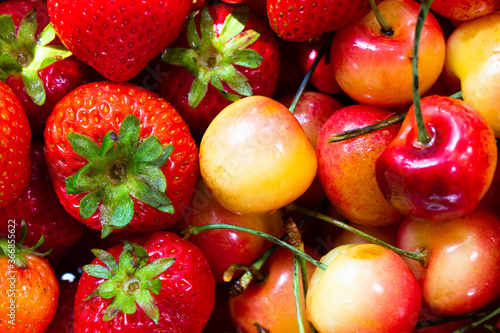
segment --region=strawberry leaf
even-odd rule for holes
[[[34,40],[35,40],[35,36],[38,25],[36,17],[36,7],[33,7],[23,18],[19,26],[18,33],[18,45],[23,45],[25,46],[32,45]]]
[[[154,136],[151,136],[144,140],[140,146],[134,154],[134,159],[138,162],[146,162],[151,161],[157,158],[161,155],[163,149],[160,142],[158,138]]]
[[[261,64],[263,60],[263,57],[258,54],[255,50],[249,49],[243,49],[245,50],[240,50],[234,53],[233,64],[249,68],[258,68]]]
[[[167,186],[165,175],[161,169],[174,149],[173,145],[162,146],[160,140],[155,136],[150,136],[143,139],[139,139],[140,129],[140,122],[138,118],[132,115],[127,115],[122,122],[118,135],[113,131],[109,131],[104,137],[100,146],[88,137],[78,133],[68,133],[68,139],[75,153],[79,155],[89,162],[73,175],[66,178],[66,192],[69,194],[88,193],[80,202],[80,215],[82,219],[89,218],[98,212],[102,230],[102,237],[109,235],[113,230],[126,227],[134,217],[134,204],[133,197],[163,212],[172,214],[174,210],[170,200],[165,193]]]
[[[106,268],[100,265],[96,265],[91,264],[83,266],[83,270],[88,274],[94,277],[98,278],[111,279],[113,275],[113,273],[111,272]]]
[[[97,190],[88,194],[84,197],[82,199],[80,203],[79,211],[82,218],[84,219],[89,218],[95,213],[98,208],[100,203],[103,199],[104,195],[103,191],[99,190]]]
[[[221,31],[219,39],[219,43],[226,43],[235,37],[243,31],[248,21],[249,15],[249,7],[243,6],[234,10],[231,14],[227,16],[224,22],[223,27]]]
[[[108,267],[109,270],[113,272],[117,271],[119,267],[118,266],[116,261],[112,255],[106,251],[99,249],[92,249],[91,252]]]
[[[187,32],[187,39],[189,44],[191,48],[196,49],[200,47],[201,45],[201,39],[198,33],[195,22],[194,17],[196,15],[200,12],[196,11],[193,11],[189,16],[187,20],[186,30]]]
[[[234,65],[250,68],[258,68],[261,64],[263,59],[256,50],[248,49],[260,36],[259,32],[252,30],[245,30],[249,17],[249,11],[247,7],[239,7],[232,11],[225,19],[219,36],[207,6],[203,7],[200,17],[200,29],[201,41],[196,28],[195,18],[199,12],[195,12],[189,16],[187,24],[187,37],[190,48],[185,49],[175,48],[167,48],[162,54],[161,61],[178,66],[183,66],[194,78],[188,97],[188,104],[193,110],[201,103],[207,92],[207,88],[210,83],[227,99],[231,101],[237,100],[242,96],[253,96],[253,91],[248,81],[241,72],[237,71]],[[234,92],[227,91],[224,87],[223,82]]]
[[[157,277],[169,269],[175,260],[174,258],[160,258],[148,264],[147,263],[149,256],[147,252],[144,248],[137,244],[124,241],[123,249],[120,255],[118,264],[108,252],[101,250],[93,250],[94,254],[102,261],[106,263],[108,268],[100,265],[85,265],[83,268],[85,272],[94,277],[106,280],[97,287],[85,300],[88,300],[94,297],[101,297],[107,299],[114,298],[104,312],[103,321],[112,321],[121,311],[125,314],[134,314],[137,310],[137,305],[156,323],[158,323],[160,314],[152,293],[158,295],[161,291],[161,281]]]

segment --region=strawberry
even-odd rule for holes
[[[181,32],[180,38],[162,53],[162,60],[170,66],[161,69],[165,77],[159,87],[159,94],[166,99],[176,108],[187,123],[195,136],[200,136],[219,112],[225,107],[242,96],[259,95],[271,97],[275,93],[279,70],[279,49],[273,33],[269,27],[250,13],[247,7],[236,8],[228,5],[219,4],[207,6],[202,10],[191,13],[185,29]]]
[[[55,105],[62,97],[78,86],[89,81],[88,67],[74,57],[62,46],[50,24],[45,2],[21,0],[22,1],[8,1],[0,4],[0,66],[0,80],[4,81],[14,92],[18,97],[26,112],[33,134],[41,135],[47,118]]]
[[[0,305],[0,332],[31,333],[44,333],[56,311],[59,289],[56,277],[52,268],[47,260],[33,252],[43,239],[34,247],[27,249],[22,247],[27,225],[23,224],[22,238],[15,244],[14,233],[9,233],[7,238],[0,239]]]
[[[47,5],[52,24],[63,44],[79,59],[93,67],[107,79],[115,81],[126,81],[135,76],[145,67],[148,62],[160,53],[177,38],[189,12],[192,0],[168,0],[118,1],[114,0],[108,1],[80,0],[70,1],[48,0]]]
[[[75,333],[112,332],[132,333],[153,332],[201,332],[207,322],[214,307],[215,299],[215,284],[212,272],[202,252],[192,243],[170,232],[160,231],[150,235],[138,244],[129,242],[110,248],[107,252],[102,250],[92,250],[97,258],[89,265],[83,267],[85,273],[81,276],[75,299],[74,328]]]
[[[28,232],[24,243],[29,246],[35,245],[43,234],[44,236],[44,242],[39,248],[40,251],[44,252],[50,249],[54,251],[75,244],[83,234],[85,227],[68,214],[60,202],[52,186],[43,154],[43,143],[36,141],[32,143],[30,155],[31,167],[31,179],[27,189],[21,197],[13,204],[5,208],[0,208],[0,234],[8,231],[8,221],[13,219],[16,223],[16,229],[18,238],[21,230],[21,219],[24,219],[28,228]]]
[[[173,107],[155,94],[143,88],[126,83],[100,82],[81,86],[62,99],[56,106],[48,120],[45,132],[45,155],[53,185],[61,203],[72,216],[95,230],[102,230],[102,238],[116,229],[131,232],[149,232],[163,229],[175,223],[181,215],[183,207],[189,205],[199,174],[198,149],[185,123]]]
[[[26,190],[30,179],[30,162],[29,155],[31,144],[31,132],[28,120],[19,100],[9,87],[0,81],[0,128],[3,128],[0,132],[0,207],[5,207],[10,205],[16,201]]]
[[[302,1],[292,0],[267,0],[267,14],[271,27],[278,36],[288,41],[305,41],[311,38],[318,37],[324,33],[337,30],[361,18],[368,13],[371,9],[369,0],[306,0]],[[376,4],[381,0],[375,0]]]

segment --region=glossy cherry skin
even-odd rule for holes
[[[323,56],[312,74],[309,81],[310,84],[320,91],[329,94],[340,94],[342,91],[335,78],[334,69],[332,62],[325,63],[325,56]],[[326,35],[304,42],[294,43],[294,53],[295,59],[302,76],[306,75],[309,69],[315,60],[317,55],[325,41]]]
[[[206,230],[198,235],[191,236],[190,240],[202,250],[212,269],[216,283],[222,283],[225,270],[232,264],[250,265],[270,247],[272,243],[259,236],[241,231],[226,229]],[[231,224],[246,227],[266,233],[278,238],[282,237],[285,233],[281,211],[271,214],[245,215],[235,214],[220,206],[201,181],[199,181],[195,194],[189,208],[183,213],[182,220],[187,225],[199,226],[213,224]],[[238,271],[235,278],[242,272]]]
[[[462,217],[475,209],[491,184],[497,161],[497,151],[495,138],[493,132],[482,116],[465,102],[447,97],[434,95],[421,99],[421,106],[424,122],[431,139],[427,144],[421,144],[417,137],[418,133],[413,105],[410,109],[397,136],[380,155],[376,162],[376,176],[378,184],[386,199],[404,215],[438,221],[442,221]]]
[[[500,0],[436,0],[431,4],[431,9],[435,12],[447,18],[455,20],[464,21],[473,19],[490,13],[500,8]]]
[[[401,257],[391,250],[375,244],[349,244],[335,248],[320,260],[329,266],[324,272],[318,267],[312,276],[307,295],[306,301],[309,319],[320,333],[351,332],[376,333],[380,332],[389,333],[412,332],[415,326],[421,310],[421,292],[417,281],[410,270]]]
[[[379,3],[378,7],[382,15],[395,32],[390,36],[381,31],[380,25],[373,12],[368,13],[364,18],[336,32],[331,47],[330,58],[334,68],[335,77],[339,85],[344,92],[359,103],[382,107],[397,107],[412,104],[412,73],[413,39],[420,3],[410,0],[386,0]],[[424,24],[419,49],[418,60],[420,92],[424,93],[436,82],[442,70],[445,59],[445,42],[442,30],[435,17],[430,12]]]
[[[338,133],[371,125],[394,116],[395,115],[386,109],[359,104],[355,104],[335,111],[324,124],[319,135],[316,148],[318,160],[318,177],[325,192],[330,202],[337,212],[349,221],[368,226],[375,226],[388,225],[400,221],[402,216],[385,198],[378,187],[375,172],[375,164],[379,155],[397,135],[400,124],[396,124],[352,139],[339,142],[328,143],[328,139]]]
[[[405,259],[419,281],[422,291],[423,299],[430,309],[450,315],[460,315],[479,310],[500,296],[500,216],[481,206],[465,217],[439,223],[408,218],[402,221],[398,234],[398,247],[410,251],[429,251],[428,264],[425,268],[418,262],[410,259]]]

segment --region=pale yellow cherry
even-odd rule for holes
[[[315,178],[317,167],[316,153],[300,124],[290,111],[282,104],[270,98],[259,96],[253,96],[241,99],[233,103],[220,112],[207,129],[200,144],[200,161],[201,175],[206,185],[220,205],[231,211],[242,214],[259,214],[272,212],[292,202],[305,192]]]

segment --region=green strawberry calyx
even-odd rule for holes
[[[35,251],[38,248],[43,244],[44,240],[44,235],[41,236],[38,242],[33,246],[27,249],[23,244],[27,235],[27,225],[24,219],[21,222],[21,235],[20,239],[16,242],[14,238],[14,233],[10,233],[5,237],[0,239],[0,256],[4,256],[9,258],[17,268],[23,269],[27,269],[29,266],[29,261],[25,258],[24,254],[31,254],[43,257],[51,253],[51,249],[43,254]]]
[[[17,34],[14,22],[11,16],[6,14],[0,15],[0,80],[3,81],[9,76],[15,74],[21,74],[26,91],[35,104],[40,105],[44,104],[46,97],[46,93],[42,82],[38,74],[38,70],[42,69],[57,61],[68,57],[73,54],[62,45],[47,45],[55,39],[56,35],[53,26],[49,23],[42,31],[36,39],[35,37],[38,25],[36,17],[36,9],[35,7],[24,16],[21,22]]]
[[[118,135],[113,131],[109,131],[104,137],[100,146],[87,136],[74,132],[68,133],[68,139],[75,153],[86,159],[89,162],[73,175],[66,178],[66,194],[88,193],[80,201],[79,212],[82,219],[90,218],[100,208],[99,215],[102,228],[102,238],[108,236],[113,230],[126,227],[132,219],[134,214],[134,203],[132,197],[149,205],[163,212],[174,214],[174,209],[172,203],[165,193],[167,186],[165,175],[160,168],[164,165],[174,149],[173,145],[162,146],[158,137],[152,135],[144,139],[139,139],[140,129],[140,121],[135,115],[127,115],[121,125]]]
[[[201,38],[197,30],[195,18],[199,11],[192,12],[187,21],[187,38],[190,48],[168,48],[162,53],[161,60],[169,64],[183,66],[194,78],[188,97],[189,107],[194,108],[199,105],[206,93],[210,83],[227,99],[231,101],[238,100],[241,96],[253,96],[253,91],[246,76],[236,69],[235,65],[251,68],[258,68],[262,62],[263,58],[257,51],[248,48],[260,37],[260,33],[254,30],[243,31],[249,19],[249,7],[239,7],[226,17],[221,32],[217,35],[214,23],[207,6],[201,11],[200,26]],[[233,90],[236,94],[228,92],[223,83]]]
[[[95,297],[99,297],[112,300],[104,312],[103,320],[108,321],[113,320],[121,311],[125,314],[131,314],[135,313],[137,309],[137,305],[143,310],[145,314],[157,324],[160,316],[158,307],[152,294],[158,295],[161,290],[161,281],[158,276],[164,272],[174,263],[175,259],[166,257],[157,259],[151,263],[147,264],[149,256],[146,250],[138,244],[124,241],[124,245],[117,264],[114,257],[109,253],[103,250],[97,249],[92,250],[95,256],[103,262],[105,266],[95,264],[91,264],[83,266],[83,270],[88,274],[96,278],[105,279],[85,300],[89,300]]]

